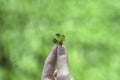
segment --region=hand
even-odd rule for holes
[[[65,45],[61,46],[55,45],[51,51],[45,62],[44,69],[43,68],[42,78],[40,79],[45,80],[73,80],[73,78],[70,73],[68,66],[68,59],[65,47],[63,46]],[[58,64],[58,71],[55,70],[55,66],[57,62]]]

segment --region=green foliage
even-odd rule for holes
[[[54,43],[59,45],[63,45],[65,38],[65,36],[58,33],[57,33],[54,38],[53,41]]]
[[[70,70],[75,79],[76,80],[120,80],[120,37],[120,0],[93,0],[95,1],[87,0],[31,0],[0,0],[0,80],[40,80],[41,75],[45,59],[50,51],[54,44],[51,43],[53,38],[54,34],[58,32],[66,35],[65,42],[66,47],[69,54],[69,64]]]

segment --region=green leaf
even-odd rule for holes
[[[62,34],[57,33],[54,38],[53,41],[54,43],[59,45],[63,45],[63,43],[65,39],[65,35],[60,35]]]

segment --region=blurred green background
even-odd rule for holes
[[[54,44],[52,42],[53,37],[56,33],[60,33],[65,34],[66,38],[65,43],[69,57],[69,64],[70,70],[75,79],[76,80],[120,80],[120,0],[0,0],[0,80],[40,80],[41,75],[44,63],[44,61],[49,53]]]

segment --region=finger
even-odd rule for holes
[[[54,73],[56,60],[57,60],[57,46],[55,45],[51,51],[45,62],[45,64],[43,70],[42,76],[42,80],[47,79],[52,79],[53,78],[52,75]]]
[[[57,70],[55,70],[53,74],[54,79],[56,80],[57,72]]]
[[[68,58],[66,50],[67,49],[63,46],[58,46],[57,53],[58,69],[57,75],[57,79],[60,80],[67,80],[65,79],[69,80],[67,79],[70,78],[70,74],[68,66]]]
[[[57,56],[58,66],[60,68],[68,68],[68,58],[65,46],[58,46],[57,52]]]

